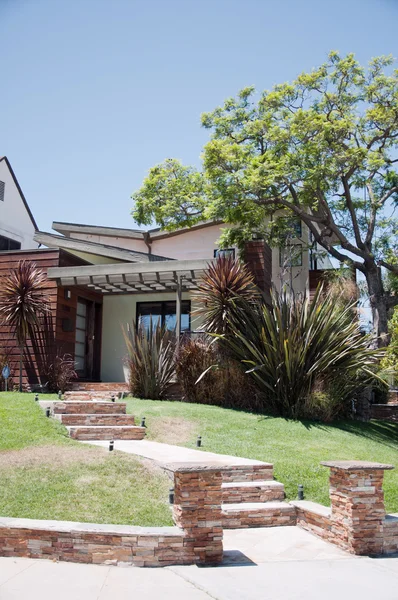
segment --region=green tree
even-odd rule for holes
[[[398,138],[398,71],[392,69],[393,58],[384,56],[373,59],[365,69],[350,54],[344,57],[333,51],[326,62],[311,72],[300,74],[294,82],[278,85],[256,97],[253,87],[244,89],[234,98],[228,98],[222,106],[202,116],[202,125],[211,131],[211,136],[203,151],[203,169],[199,171],[182,165],[178,160],[169,159],[151,169],[141,188],[134,195],[133,217],[141,224],[148,224],[154,219],[160,226],[171,229],[192,225],[204,219],[220,220],[235,226],[225,230],[220,241],[225,245],[244,242],[255,231],[272,240],[273,231],[269,225],[271,216],[290,215],[306,225],[318,247],[339,261],[363,273],[366,280],[373,314],[373,323],[381,346],[388,343],[388,310],[398,303],[398,297],[383,285],[382,269],[397,276],[398,224],[393,211],[398,202],[398,174],[396,170]]]

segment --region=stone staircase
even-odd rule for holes
[[[52,413],[68,429],[70,437],[77,440],[91,441],[96,440],[142,440],[145,436],[145,427],[137,426],[133,415],[126,414],[126,404],[122,402],[114,402],[107,400],[101,400],[87,399],[87,395],[82,398],[80,391],[73,395],[73,391],[65,400],[54,402],[52,408]]]
[[[289,525],[296,525],[296,512],[295,507],[284,501],[285,495],[283,484],[273,479],[273,465],[268,463],[232,466],[223,472],[222,495],[222,509],[223,527],[227,529]]]

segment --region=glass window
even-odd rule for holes
[[[233,249],[215,249],[214,252],[214,258],[228,257],[230,256],[233,258],[235,258],[235,249],[231,248]]]
[[[145,302],[137,303],[137,322],[138,326],[142,326],[147,330],[149,329],[151,321],[152,320],[153,327],[160,323],[169,330],[173,331],[176,327],[176,301],[165,301],[163,302]],[[190,301],[182,301],[181,308],[181,331],[185,332],[190,330],[190,319],[191,305]]]
[[[286,268],[302,266],[302,244],[290,244],[280,249],[280,267]]]
[[[21,243],[17,241],[11,239],[4,236],[0,236],[0,251],[4,251],[17,250],[21,249]]]

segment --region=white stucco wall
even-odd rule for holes
[[[183,260],[191,260],[205,258],[214,258],[214,251],[218,246],[217,242],[225,226],[219,225],[190,230],[180,234],[161,239],[154,238],[152,244],[152,253],[162,256],[167,256],[171,258]]]
[[[141,252],[146,253],[148,252],[148,248],[143,240],[113,236],[96,235],[83,233],[77,233],[73,232],[71,235],[72,238],[82,240],[94,242],[107,245]]]
[[[21,243],[21,249],[35,249],[39,246],[33,239],[35,231],[34,226],[31,220],[5,160],[0,161],[0,181],[5,182],[5,188],[4,201],[0,201],[0,234]]]
[[[126,348],[121,326],[127,327],[127,323],[132,324],[136,319],[136,306],[137,302],[161,301],[168,300],[175,301],[176,297],[175,293],[159,293],[155,294],[110,295],[104,297],[103,310],[102,344],[101,349],[101,380],[105,382],[117,382],[125,380],[123,368],[123,364],[126,353]],[[199,326],[199,317],[191,316],[191,329],[196,330]],[[190,300],[190,294],[184,293],[182,297],[183,300]]]

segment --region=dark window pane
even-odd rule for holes
[[[4,251],[8,250],[8,239],[2,236],[0,236],[0,251]]]
[[[233,249],[215,249],[214,252],[214,258],[216,258],[227,257],[232,256],[232,258],[235,258],[235,249],[231,248]]]
[[[159,322],[169,330],[174,330],[176,327],[176,301],[164,301],[162,302],[146,302],[137,304],[137,320],[138,326],[142,326],[147,330],[149,329],[151,321],[152,320],[153,327],[156,327]],[[181,331],[189,331],[190,327],[190,301],[184,300],[181,304]]]

